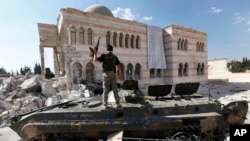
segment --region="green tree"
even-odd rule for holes
[[[34,74],[41,74],[41,68],[40,64],[36,63],[34,67]]]
[[[0,74],[9,74],[4,67],[1,67],[0,70]]]
[[[24,75],[29,71],[31,70],[30,67],[24,66],[24,68],[21,68],[20,71],[21,74]]]
[[[250,60],[247,59],[247,57],[243,57],[242,61],[238,61],[234,60],[228,63],[229,70],[232,72],[244,72],[249,69],[250,69]]]
[[[19,75],[19,73],[16,69],[16,75]]]

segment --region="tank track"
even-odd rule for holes
[[[208,131],[204,133],[201,133],[201,124],[197,123],[185,123],[183,128],[160,131],[165,137],[165,138],[160,139],[144,138],[138,137],[140,138],[132,137],[123,137],[122,141],[139,141],[137,140],[144,141],[224,141],[225,139],[225,131],[221,129],[216,128],[216,129]],[[45,134],[37,136],[28,140],[29,141],[94,141],[94,140],[76,139],[70,135],[65,134],[61,133],[53,134],[55,133],[47,133],[49,134]],[[104,140],[102,139],[97,139],[100,140]]]

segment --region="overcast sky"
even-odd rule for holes
[[[8,72],[13,71],[15,72],[25,65],[33,69],[35,63],[40,63],[39,50],[39,40],[37,23],[55,24],[61,8],[65,8],[69,7],[79,9],[84,11],[90,5],[98,3],[110,9],[116,17],[140,22],[160,27],[165,27],[171,24],[175,24],[199,30],[208,33],[208,59],[223,58],[228,58],[229,61],[246,57],[250,58],[250,1],[248,0],[164,0],[1,0],[0,9],[0,67],[4,67]],[[45,55],[45,61],[46,67],[52,67],[53,63],[50,61],[52,57],[51,50],[46,50]]]

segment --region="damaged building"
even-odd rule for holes
[[[95,45],[99,37],[101,37],[98,55],[102,53],[106,52],[106,45],[111,44],[114,48],[114,54],[116,54],[122,64],[122,79],[125,80],[131,79],[138,80],[140,89],[146,88],[147,85],[154,84],[169,83],[192,82],[198,82],[207,80],[207,56],[208,52],[207,39],[207,34],[201,31],[173,24],[162,28],[134,21],[121,19],[114,16],[108,8],[99,4],[95,4],[88,7],[83,11],[78,9],[70,8],[61,8],[56,24],[38,23],[38,27],[40,40],[40,48],[42,75],[44,76],[45,71],[44,48],[52,48],[54,57],[54,69],[55,77],[67,76],[68,85],[80,84],[83,80],[88,81],[102,81],[102,68],[101,63],[91,62],[89,47]]]

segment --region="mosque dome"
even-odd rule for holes
[[[104,15],[114,17],[111,11],[106,7],[99,4],[95,4],[93,5],[92,5],[88,7],[83,11],[86,12],[91,12]]]

